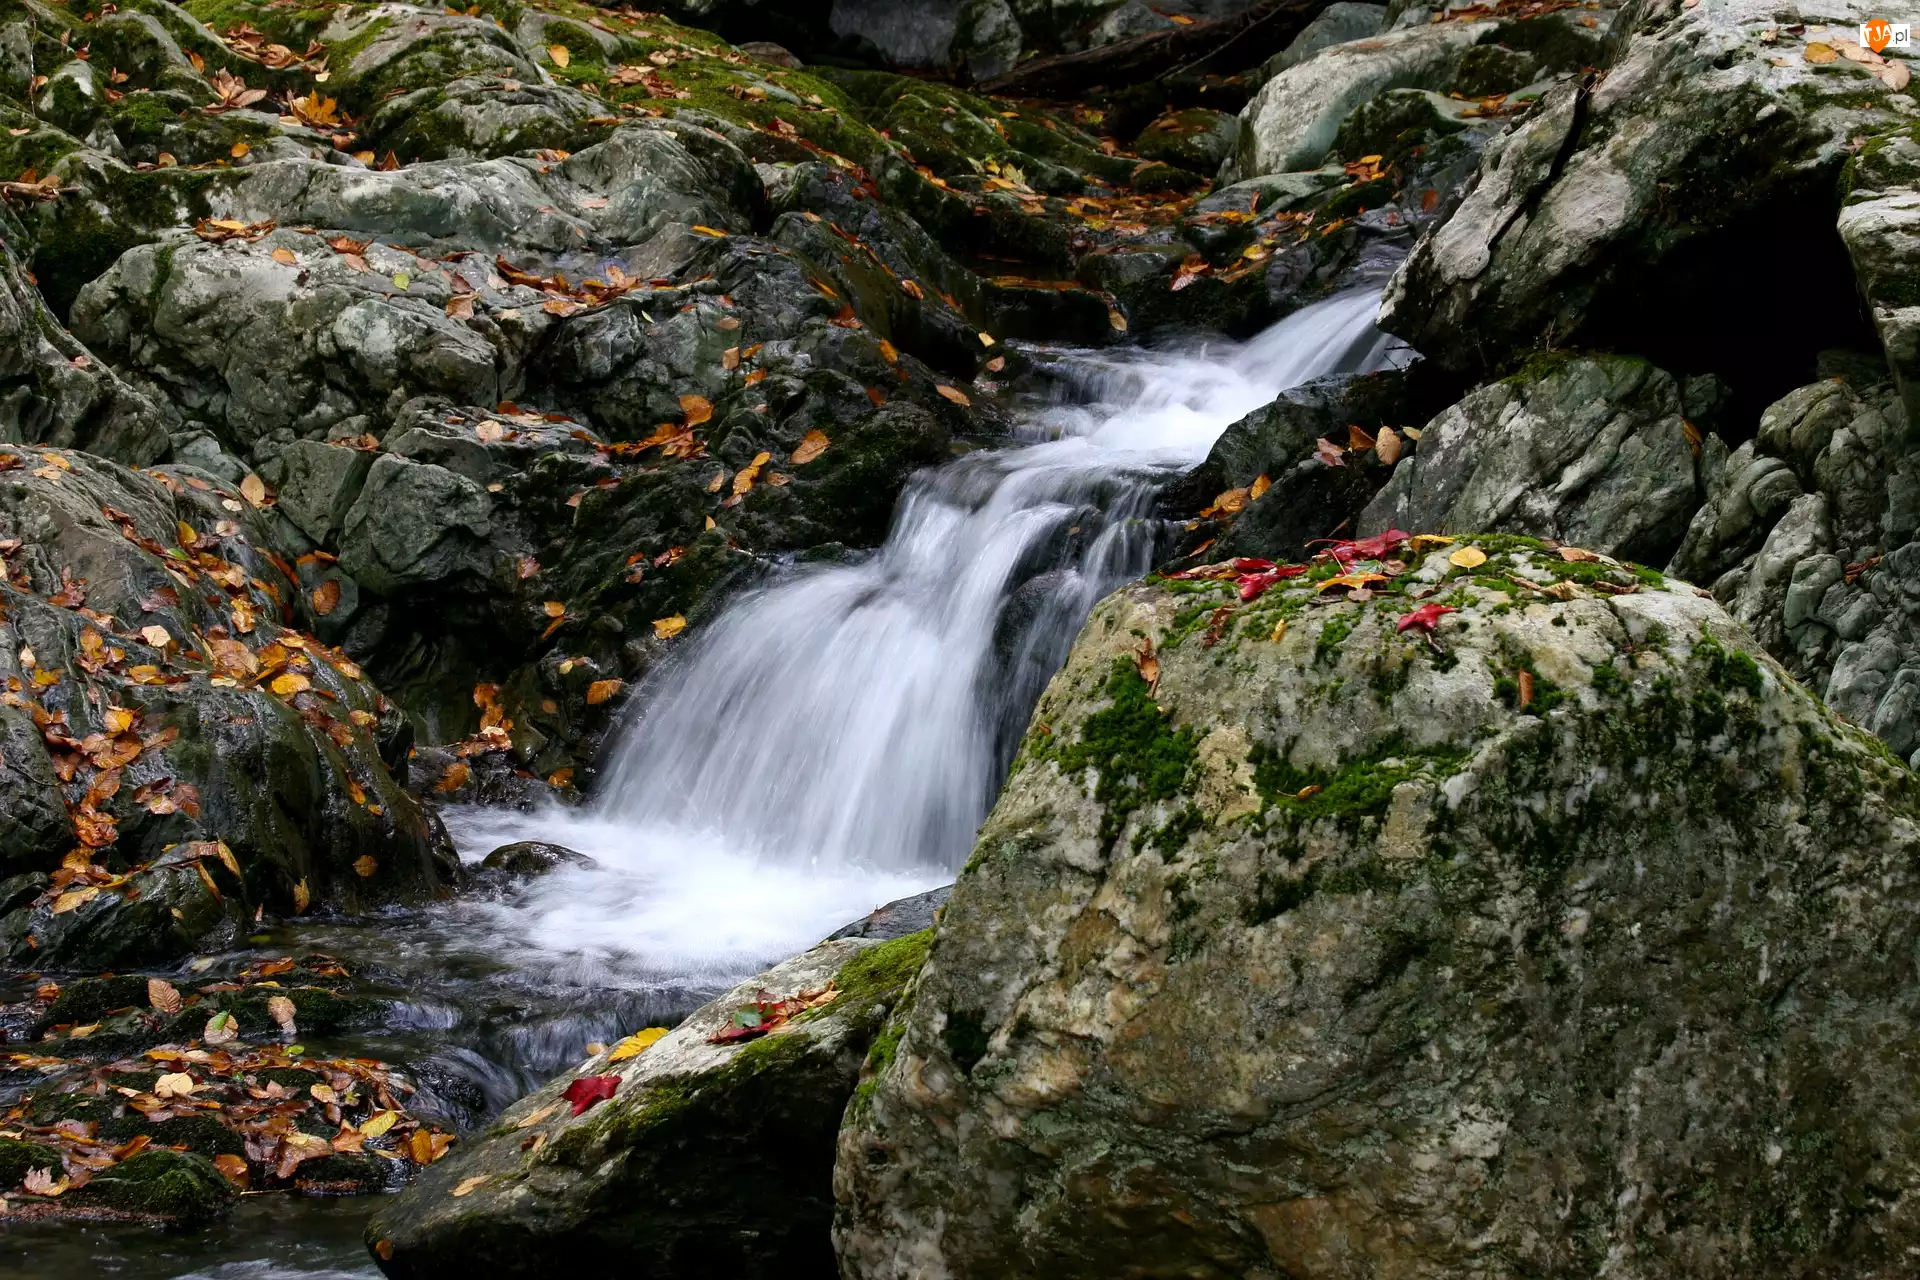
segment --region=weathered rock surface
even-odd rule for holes
[[[1397,529],[1457,533],[1485,530],[1531,535],[1631,559],[1663,563],[1679,545],[1699,501],[1693,456],[1675,379],[1644,361],[1627,357],[1541,358],[1520,374],[1477,390],[1424,426],[1414,453],[1395,468],[1391,479],[1360,516],[1357,529],[1365,536]]]
[[[389,765],[402,765],[411,736],[404,719],[344,656],[292,628],[296,580],[274,552],[271,519],[230,488],[183,467],[142,473],[77,453],[16,447],[0,450],[0,525],[6,549],[0,675],[5,681],[7,841],[0,853],[0,952],[12,963],[47,967],[104,967],[170,960],[225,923],[238,924],[260,906],[291,914],[314,904],[358,908],[442,893],[457,867],[443,828],[396,782]]]
[[[1711,368],[1733,381],[1752,412],[1810,374],[1813,354],[1860,327],[1850,273],[1832,226],[1839,209],[1838,180],[1852,139],[1880,132],[1912,110],[1911,95],[1896,92],[1866,63],[1832,55],[1834,43],[1853,41],[1870,5],[1805,9],[1742,0],[1690,7],[1675,0],[1643,0],[1617,12],[1598,74],[1555,88],[1536,111],[1489,147],[1477,179],[1450,216],[1430,230],[1397,276],[1383,303],[1382,324],[1436,361],[1467,372],[1498,371],[1525,350],[1574,344],[1635,352],[1675,370]],[[1790,294],[1739,269],[1762,244],[1799,243],[1808,256]],[[1885,220],[1864,207],[1858,217],[1881,229]],[[1882,234],[1862,223],[1855,238]]]
[[[831,940],[732,989],[634,1056],[599,1055],[516,1104],[372,1218],[366,1237],[383,1271],[394,1278],[440,1276],[477,1268],[515,1277],[549,1275],[555,1249],[582,1267],[643,1264],[659,1276],[832,1276],[830,1175],[837,1129],[872,1041],[924,955],[929,934],[918,933],[889,942]],[[818,996],[831,986],[838,994],[759,1038],[716,1043],[709,1039],[758,1016],[756,1002]],[[565,1099],[597,1082],[610,1090],[582,1111]]]
[[[1920,1089],[1905,1043],[1915,1000],[1905,974],[1914,937],[1916,797],[1908,770],[1797,687],[1729,616],[1684,584],[1562,558],[1524,539],[1477,538],[1430,553],[1368,602],[1332,602],[1311,578],[1278,585],[1245,606],[1229,582],[1131,586],[1102,604],[1039,708],[1022,757],[957,886],[914,994],[890,1027],[842,1132],[835,1241],[846,1277],[1492,1275],[1616,1271],[1624,1275],[1881,1274],[1920,1234],[1900,1187],[1920,1163],[1907,1131]],[[1431,640],[1395,625],[1429,587],[1440,615]],[[1217,643],[1191,620],[1231,606]],[[1469,544],[1488,556],[1469,570],[1448,560]],[[1159,666],[1151,686],[1136,665],[1149,644]],[[1549,595],[1501,584],[1530,577]]]

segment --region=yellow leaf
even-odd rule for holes
[[[1839,56],[1838,51],[1830,45],[1818,41],[1808,43],[1804,51],[1804,57],[1806,62],[1814,64],[1824,64],[1831,63],[1837,60]]]
[[[213,1158],[213,1163],[217,1170],[231,1182],[242,1185],[248,1181],[249,1170],[245,1159],[238,1155],[230,1153],[224,1153]]]
[[[96,886],[89,886],[81,888],[69,890],[59,895],[52,907],[52,914],[58,915],[74,910],[93,900],[102,891]]]
[[[370,878],[377,874],[378,866],[377,860],[371,855],[364,855],[353,863],[353,867],[357,874],[363,878]]]
[[[562,601],[545,601],[543,605],[543,611],[548,618],[560,618],[566,615],[566,607]]]
[[[1350,573],[1326,579],[1319,584],[1318,591],[1323,593],[1329,589],[1341,587],[1348,588],[1356,588],[1365,587],[1374,582],[1387,581],[1385,575],[1370,573]]]
[[[1269,638],[1270,642],[1277,643],[1283,640],[1287,633],[1288,627],[1287,619],[1283,617],[1277,620]]]
[[[685,394],[680,397],[680,405],[688,427],[701,425],[711,420],[713,413],[713,406],[707,398],[696,394]]]
[[[1455,540],[1450,537],[1440,535],[1422,534],[1413,537],[1409,543],[1410,550],[1417,553],[1425,550],[1453,544]]]
[[[726,238],[728,233],[703,224],[693,224],[690,229],[695,233],[714,238]]]
[[[244,158],[250,151],[250,145],[244,141],[240,141],[233,144],[230,150],[230,156],[235,159]]]
[[[190,524],[180,520],[177,524],[177,535],[179,543],[183,548],[192,549],[200,539],[197,532]]]
[[[1271,487],[1272,483],[1267,474],[1263,473],[1258,476],[1250,487],[1248,493],[1249,501],[1258,501]]]
[[[453,1197],[458,1198],[466,1196],[488,1181],[489,1175],[476,1175],[465,1179],[458,1184],[451,1193]]]
[[[808,431],[793,452],[790,461],[795,466],[804,465],[818,458],[831,444],[830,438],[822,431],[816,429]]]
[[[565,46],[558,43],[549,47],[547,51],[554,64],[559,67],[566,68],[570,63],[570,50]]]
[[[160,1075],[153,1088],[154,1095],[159,1098],[191,1096],[198,1086],[189,1074],[183,1072]]]
[[[286,672],[272,679],[270,686],[273,693],[283,697],[287,697],[311,689],[311,682],[307,677],[297,672]]]
[[[680,613],[665,618],[654,620],[653,626],[656,637],[666,639],[676,636],[684,630],[687,624],[686,619]]]
[[[311,899],[311,893],[306,879],[302,878],[293,888],[293,900],[296,914],[302,914],[308,909]]]
[[[668,1029],[664,1027],[652,1027],[630,1035],[616,1044],[609,1056],[609,1063],[624,1061],[637,1056],[668,1033]]]
[[[399,1114],[391,1110],[383,1110],[370,1117],[360,1128],[361,1133],[368,1138],[374,1138],[384,1135],[399,1120]]]
[[[1449,557],[1450,563],[1461,568],[1472,569],[1484,564],[1487,559],[1486,554],[1476,547],[1467,546],[1453,552]]]

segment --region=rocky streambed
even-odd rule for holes
[[[439,10],[399,4],[16,0],[0,30],[0,1257],[19,1275],[548,1275],[562,1265],[683,1276],[1896,1275],[1917,1247],[1908,1196],[1912,771],[1920,737],[1913,562],[1920,119],[1907,52],[1864,27],[1879,12],[1720,0],[926,5],[688,3],[663,14],[550,0]]]

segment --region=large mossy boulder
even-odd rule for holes
[[[836,1273],[829,1235],[835,1135],[871,1044],[925,955],[930,929],[886,942],[850,938],[828,941],[731,989],[662,1037],[641,1034],[602,1053],[519,1102],[375,1215],[366,1230],[369,1247],[387,1275],[407,1279],[485,1272],[499,1276],[542,1277],[562,1252],[572,1266],[629,1271],[656,1277],[833,1277]],[[741,1034],[764,1017],[775,1029],[756,1038]]]
[[[836,1236],[844,1277],[1444,1277],[1525,1274],[1873,1276],[1920,1245],[1920,1220],[1899,1189],[1920,1172],[1920,1070],[1912,1056],[1920,800],[1906,767],[1796,686],[1719,607],[1689,586],[1516,538],[1391,547],[1407,572],[1347,549],[1349,571],[1388,575],[1355,601],[1325,563],[1243,602],[1233,579],[1136,584],[1101,604],[1037,709],[1021,755],[954,893],[913,996],[887,1029],[841,1135]]]

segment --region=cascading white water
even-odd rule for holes
[[[676,658],[649,676],[603,780],[602,799],[589,814],[452,814],[449,824],[466,855],[479,856],[506,839],[548,839],[589,853],[602,867],[551,874],[493,916],[502,934],[596,982],[624,973],[729,976],[795,950],[881,902],[945,882],[965,856],[1032,705],[1095,600],[1150,567],[1164,528],[1148,514],[1159,485],[1202,460],[1224,428],[1289,387],[1325,373],[1374,369],[1388,362],[1390,341],[1373,327],[1378,293],[1359,290],[1300,311],[1244,345],[1219,343],[1183,352],[1071,353],[1062,367],[1072,399],[1036,410],[1023,426],[1024,447],[974,453],[912,479],[884,547],[859,564],[798,567],[736,601]]]

